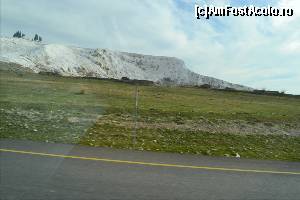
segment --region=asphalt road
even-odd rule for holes
[[[125,150],[117,150],[106,148],[96,148],[79,146],[22,141],[0,140],[0,199],[60,199],[64,200],[71,199],[167,199],[231,199],[276,199],[280,200],[289,199],[300,200],[300,163],[294,162],[262,161],[245,159],[210,157],[166,153],[144,152]]]

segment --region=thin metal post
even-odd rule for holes
[[[138,111],[138,85],[136,82],[135,89],[135,124],[134,128],[133,141],[133,147],[136,143],[137,138],[137,127]]]

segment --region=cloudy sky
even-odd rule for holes
[[[184,60],[188,68],[198,73],[261,89],[284,90],[290,93],[300,94],[300,0],[188,0],[44,0],[1,0],[1,36],[10,36],[17,30],[21,30],[31,38],[36,32],[43,37],[45,43],[60,43],[84,47],[107,48],[116,50],[156,55],[174,56]],[[295,13],[293,17],[216,17],[209,20],[198,20],[194,18],[194,3],[203,4],[241,6],[248,5],[265,6],[269,5],[273,6],[293,8]]]

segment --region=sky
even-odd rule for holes
[[[281,91],[300,95],[300,0],[294,0],[61,0],[57,1],[51,0],[1,0],[1,37],[9,37],[17,30],[21,30],[29,37],[33,37],[36,32],[42,36],[44,43],[56,43],[91,48],[106,48],[114,50],[147,54],[177,57],[185,61],[187,67],[197,73],[256,88]],[[195,3],[202,5],[207,4],[217,6],[227,5],[236,6],[252,5],[259,6],[270,6],[294,8],[294,17],[217,17],[206,20],[197,20],[194,16],[194,9]]]

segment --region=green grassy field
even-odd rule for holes
[[[285,97],[258,95],[248,93],[223,91],[186,87],[164,87],[152,85],[148,86],[139,86],[139,100],[137,132],[135,143],[133,141],[135,98],[134,100],[135,85],[107,80],[84,79],[35,74],[18,70],[10,71],[6,69],[15,67],[0,62],[0,115],[1,119],[0,138],[25,139],[52,142],[70,143],[93,146],[103,146],[155,151],[162,151],[220,156],[234,156],[238,153],[241,157],[252,158],[300,161],[300,99],[295,97]]]

